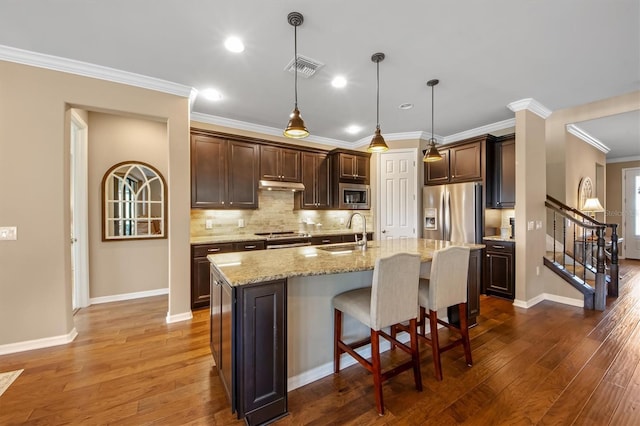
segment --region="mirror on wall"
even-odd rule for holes
[[[117,164],[112,167],[105,173],[102,183],[103,216],[102,237],[103,241],[134,239],[166,238],[166,185],[163,177],[159,171],[149,164],[138,162],[130,161]]]

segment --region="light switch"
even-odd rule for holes
[[[17,227],[13,226],[15,227],[0,227],[0,240],[17,240]]]
[[[542,227],[542,222],[543,221],[539,220],[537,221],[536,222],[536,229],[541,229]]]
[[[530,231],[534,229],[534,221],[528,221],[527,224],[527,230]]]
[[[213,220],[211,219],[207,219],[205,222],[205,228],[208,229],[212,229],[213,227]]]

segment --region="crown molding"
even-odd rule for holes
[[[506,106],[514,112],[517,112],[525,109],[530,111],[545,119],[551,115],[552,111],[534,99],[532,98],[521,99],[523,100],[514,101]]]
[[[191,120],[225,127],[229,128],[254,132],[284,138],[282,129],[236,120],[223,117],[195,112],[191,112]],[[316,143],[332,147],[353,148],[355,144],[344,141],[317,136],[311,135],[303,140],[303,141]]]
[[[566,129],[569,133],[577,137],[597,149],[606,154],[610,151],[610,148],[605,145],[598,139],[592,136],[574,124],[567,124]]]
[[[190,97],[192,91],[191,87],[155,78],[102,66],[65,58],[24,50],[2,45],[0,45],[0,60],[22,64],[57,71],[114,82],[184,97]]]
[[[640,156],[630,156],[626,157],[622,157],[609,159],[606,160],[606,164],[615,163],[629,162],[636,161],[640,161]]]
[[[445,144],[454,142],[460,140],[482,135],[498,130],[502,130],[511,127],[515,127],[515,118],[509,119],[494,123],[479,127],[454,134],[444,137],[443,142]]]

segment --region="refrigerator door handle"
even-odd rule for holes
[[[451,234],[452,226],[451,219],[452,221],[451,212],[451,195],[450,191],[446,191],[444,199],[445,204],[444,208],[445,208],[444,222],[445,220],[444,229],[445,229],[444,238],[447,242],[451,240]]]
[[[441,191],[440,202],[440,213],[438,216],[439,224],[441,232],[442,238],[444,240],[446,240],[446,215],[447,213],[445,209],[445,204],[446,190]]]

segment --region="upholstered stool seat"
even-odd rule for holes
[[[418,302],[418,289],[420,266],[420,256],[416,254],[400,253],[384,258],[377,259],[374,269],[372,286],[348,291],[337,295],[333,298],[334,316],[334,372],[338,373],[340,369],[340,357],[342,353],[348,353],[373,374],[375,396],[377,408],[380,415],[384,414],[384,406],[382,394],[382,382],[408,369],[413,368],[415,385],[418,390],[422,390],[417,332]],[[412,356],[410,360],[383,373],[381,367],[379,348],[379,339],[380,335],[391,342],[392,347],[398,347]],[[342,313],[347,314],[370,328],[370,338],[353,343],[347,343],[342,340]],[[410,346],[405,345],[386,333],[382,329],[404,321],[409,321]],[[354,349],[371,343],[371,362],[357,353]]]

